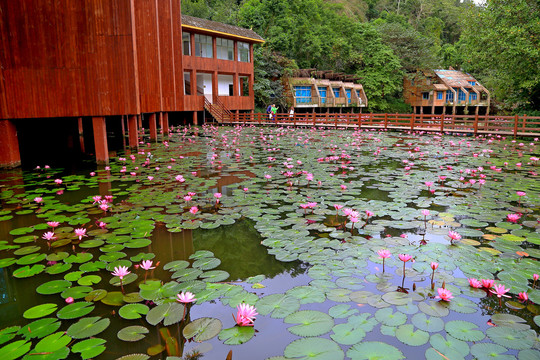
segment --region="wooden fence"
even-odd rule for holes
[[[223,124],[241,124],[248,125],[252,124],[265,125],[296,126],[307,126],[343,128],[364,128],[387,129],[420,131],[455,132],[478,134],[496,134],[503,135],[540,137],[540,117],[518,116],[505,116],[453,115],[407,114],[399,114],[317,113],[300,113],[292,115],[286,114],[276,114],[276,121],[271,121],[267,114],[257,113],[243,113],[241,114],[231,114],[230,119],[224,119]]]

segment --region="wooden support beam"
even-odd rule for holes
[[[83,123],[83,119],[82,117],[78,117],[78,131],[79,139],[80,149],[82,153],[86,153],[85,149],[84,130]]]
[[[129,115],[128,118],[128,131],[129,143],[129,147],[133,148],[137,148],[138,146],[138,135],[137,116],[135,115]]]
[[[197,111],[194,111],[193,114],[193,125],[198,125],[198,116]]]
[[[168,112],[164,112],[163,114],[162,112],[162,124],[163,136],[169,136],[169,114]]]
[[[99,164],[109,164],[109,159],[108,148],[106,126],[106,121],[105,117],[93,117],[92,120],[93,124],[96,161]]]
[[[21,162],[19,150],[19,146],[17,134],[16,127],[12,120],[5,119],[0,121],[0,168],[12,168],[20,166]]]
[[[148,116],[149,122],[150,136],[150,140],[153,141],[157,141],[157,128],[156,117],[156,113],[150,113]]]

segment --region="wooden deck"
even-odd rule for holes
[[[417,114],[356,114],[352,113],[334,114],[327,113],[323,114],[312,113],[302,114],[296,114],[292,117],[288,114],[277,114],[275,122],[269,120],[267,114],[258,113],[252,114],[233,114],[228,118],[224,118],[223,124],[297,126],[303,126],[329,128],[348,128],[385,129],[403,131],[419,131],[464,133],[476,135],[497,135],[519,137],[540,137],[540,117],[517,116],[488,116],[466,115],[439,115]]]

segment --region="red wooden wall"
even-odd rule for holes
[[[182,94],[178,94],[177,89],[182,80],[180,0],[58,0],[54,1],[32,0],[0,0],[0,119],[119,115],[145,112],[183,110]]]

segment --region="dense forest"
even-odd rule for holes
[[[421,70],[453,67],[470,73],[492,92],[496,112],[540,114],[540,2],[536,0],[487,0],[479,4],[469,0],[206,0],[182,0],[182,13],[252,29],[265,38],[266,43],[255,48],[255,82],[256,106],[260,108],[271,101],[283,103],[283,88],[277,79],[297,68],[314,68],[352,74],[360,77],[369,99],[369,112],[404,112],[410,109],[402,100],[403,77]]]

